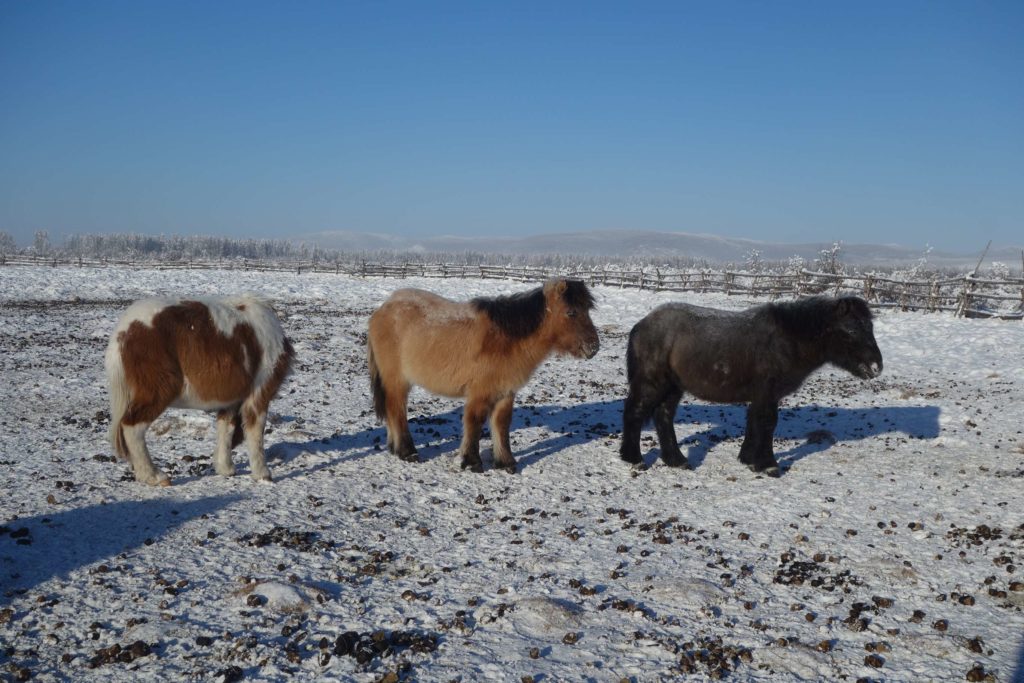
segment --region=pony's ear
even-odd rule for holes
[[[561,278],[554,281],[551,286],[551,293],[558,297],[562,296],[566,292],[568,285],[566,280]]]
[[[851,315],[853,312],[852,304],[849,298],[844,297],[838,299],[836,303],[836,314],[841,317],[845,317]]]

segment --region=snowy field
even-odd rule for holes
[[[519,283],[469,280],[360,280],[332,275],[104,270],[0,267],[0,680],[104,680],[570,681],[737,680],[1012,680],[1020,675],[1024,629],[1024,324],[885,311],[875,321],[886,372],[869,382],[825,368],[783,404],[774,448],[787,471],[778,480],[756,476],[736,461],[745,418],[743,408],[683,401],[676,429],[694,471],[673,471],[658,463],[653,429],[644,433],[649,470],[633,470],[617,458],[624,380],[624,341],[631,326],[657,304],[674,299],[732,308],[758,303],[732,298],[595,288],[602,348],[593,360],[549,359],[518,396],[511,440],[521,473],[492,472],[486,436],[484,475],[458,469],[461,404],[415,391],[410,404],[413,433],[424,462],[408,465],[381,449],[385,434],[372,415],[363,354],[367,315],[397,286],[421,286],[457,299],[527,289]],[[208,295],[257,291],[275,304],[299,355],[296,371],[272,406],[267,438],[274,484],[252,482],[243,447],[234,452],[240,475],[227,480],[212,473],[213,420],[201,412],[169,411],[149,431],[150,449],[175,482],[173,488],[144,488],[111,455],[102,359],[107,337],[129,301],[146,295]]]

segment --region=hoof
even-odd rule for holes
[[[234,476],[235,472],[234,466],[230,468],[220,469],[215,468],[216,473],[220,476],[226,477],[230,477]]]
[[[269,471],[264,473],[254,473],[251,475],[253,480],[257,482],[269,483],[273,483],[272,477]]]
[[[625,462],[634,465],[638,465],[643,463],[643,459],[639,452],[629,452],[621,451],[620,454],[620,458]]]
[[[165,487],[172,486],[171,481],[168,475],[161,471],[156,471],[154,474],[148,477],[141,477],[137,476],[136,480],[141,483],[152,486]]]
[[[662,459],[665,465],[669,467],[690,470],[692,469],[687,459],[684,457],[664,458],[664,456]]]
[[[502,470],[510,474],[517,474],[518,470],[516,465],[514,462],[509,464],[496,464],[494,468],[496,470]]]
[[[773,463],[768,465],[748,465],[749,469],[755,473],[758,474],[773,478],[779,478],[781,475],[781,469],[777,464]]]
[[[468,469],[476,473],[482,473],[483,469],[482,462],[478,460],[474,461],[462,459],[464,460],[461,463],[461,469],[465,470]]]
[[[417,450],[413,444],[411,437],[401,440],[395,443],[389,443],[389,451],[394,454],[401,460],[407,462],[420,462]]]

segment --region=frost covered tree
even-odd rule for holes
[[[752,249],[745,255],[745,267],[748,272],[759,273],[764,270],[765,266],[761,251],[756,249]]]
[[[0,253],[5,255],[17,253],[18,250],[13,236],[5,231],[0,231]]]
[[[990,271],[991,277],[996,280],[1007,280],[1012,277],[1010,265],[999,261],[995,261],[991,264]]]
[[[842,246],[841,242],[836,242],[829,248],[821,250],[815,266],[818,272],[832,274],[841,274],[843,271],[843,265],[840,259],[840,253]]]
[[[33,252],[37,255],[45,255],[49,254],[51,250],[51,246],[48,231],[44,230],[39,230],[34,233]]]

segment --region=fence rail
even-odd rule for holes
[[[257,260],[162,261],[146,260],[100,260],[83,258],[14,256],[0,254],[0,266],[40,266],[94,268],[118,267],[166,270],[236,270],[241,271],[345,274],[359,277],[406,278],[411,277],[501,279],[536,283],[556,274],[581,279],[592,285],[679,292],[720,293],[773,299],[814,294],[858,294],[874,306],[909,310],[948,311],[960,316],[1017,319],[1024,317],[1024,279],[989,280],[969,275],[952,278],[910,281],[870,274],[836,274],[802,270],[798,273],[758,273],[724,270],[663,270],[658,268],[627,270],[608,267],[559,271],[537,267],[412,263],[394,264],[359,262],[281,262]]]

